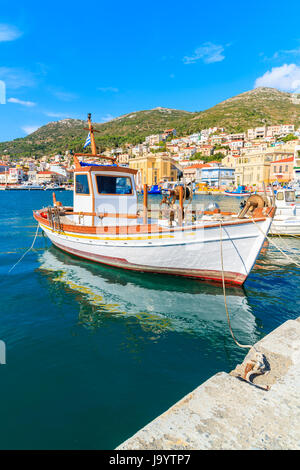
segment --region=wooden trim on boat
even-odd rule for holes
[[[145,234],[162,233],[169,232],[167,233],[172,233],[180,231],[195,231],[201,229],[206,229],[220,227],[220,223],[216,222],[204,226],[202,225],[175,227],[163,227],[156,224],[142,224],[118,226],[89,226],[65,224],[61,224],[61,231],[64,231],[72,233],[97,234],[132,234],[141,233]],[[222,227],[232,226],[244,224],[249,224],[254,223],[252,219],[239,219],[232,221],[222,221]],[[51,226],[48,220],[40,215],[39,211],[35,211],[33,215],[37,221],[51,228]],[[258,222],[266,220],[266,216],[262,217],[255,217],[254,221]]]
[[[91,173],[89,173],[89,183],[91,187],[92,197],[92,212],[95,212],[95,197],[94,190],[93,181]],[[95,224],[95,219],[93,214],[92,219],[92,226],[96,225]]]
[[[97,166],[85,166],[78,168],[75,169],[75,173],[88,172],[114,172],[132,174],[136,174],[138,170],[133,169],[128,167],[114,166],[103,165],[103,167]]]
[[[90,216],[102,218],[105,217],[118,218],[137,219],[138,215],[133,214],[111,213],[98,213],[94,211],[92,212],[79,212],[67,211],[62,214],[64,215],[73,215]]]

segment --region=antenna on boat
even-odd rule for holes
[[[88,128],[84,128],[84,129],[89,131],[90,135],[90,141],[91,145],[92,153],[87,154],[85,153],[75,153],[73,156],[74,161],[76,169],[77,168],[81,168],[80,162],[79,161],[77,157],[79,156],[92,157],[96,157],[112,161],[114,163],[116,163],[116,158],[114,157],[110,157],[103,155],[97,154],[97,149],[95,141],[94,132],[101,132],[97,130],[96,130],[92,124],[91,119],[91,113],[88,113],[87,118],[88,124]]]

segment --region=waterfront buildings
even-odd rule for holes
[[[205,181],[210,185],[227,184],[257,186],[274,181],[286,182],[295,179],[300,180],[300,128],[296,129],[294,125],[286,123],[281,125],[262,126],[237,133],[227,133],[223,128],[215,127],[202,130],[193,134],[178,137],[176,129],[161,130],[160,133],[147,136],[144,141],[134,145],[128,143],[121,147],[111,149],[104,152],[108,156],[116,155],[118,164],[138,170],[136,178],[138,185],[146,184],[150,186],[165,181],[175,181],[183,176],[187,182],[191,181],[201,183]],[[73,157],[67,151],[65,155],[45,155],[39,158],[33,157],[19,159],[17,163],[8,155],[3,155],[0,165],[0,184],[13,184],[28,180],[33,183],[46,182],[66,182],[70,180],[73,166]],[[217,159],[217,164],[211,161]],[[89,161],[88,156],[85,161]]]
[[[300,145],[296,145],[294,148],[294,168],[293,179],[300,183]]]
[[[151,153],[142,157],[138,157],[129,160],[129,168],[137,170],[136,183],[140,188],[143,184],[147,184],[149,186],[155,185],[163,181],[176,181],[178,178],[178,172],[182,168],[173,160],[166,154],[153,154]]]
[[[270,165],[270,182],[286,183],[292,180],[293,179],[294,165],[294,155],[290,156],[290,157],[273,161]]]
[[[227,187],[233,185],[235,180],[235,169],[231,168],[224,167],[214,164],[214,166],[205,166],[201,171],[201,182],[207,184],[208,186],[220,188],[221,187]]]
[[[263,183],[269,184],[271,180],[270,173],[271,167],[271,163],[277,160],[285,159],[294,156],[294,152],[291,150],[278,147],[271,147],[261,151],[255,152],[247,152],[240,155],[236,160],[235,173],[235,185],[247,185],[251,186],[256,185],[260,185]]]

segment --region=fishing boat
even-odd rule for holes
[[[90,113],[88,119],[88,128],[92,150],[91,154],[74,154],[74,194],[72,207],[64,207],[53,194],[53,206],[35,210],[33,214],[40,227],[56,247],[74,256],[114,267],[137,271],[181,276],[238,285],[242,285],[251,271],[263,245],[266,235],[269,231],[275,208],[271,206],[249,202],[240,214],[222,213],[219,209],[200,214],[184,205],[185,201],[184,187],[180,186],[168,199],[165,195],[162,200],[159,216],[155,218],[149,213],[147,185],[144,185],[143,209],[139,211],[135,179],[137,170],[126,167],[118,166],[114,157],[108,157],[97,154],[93,128]],[[106,160],[104,164],[95,163],[89,164],[79,160],[84,156]]]
[[[247,191],[246,190],[245,186],[241,185],[235,190],[231,191],[226,190],[224,191],[224,195],[228,196],[243,197],[250,196],[251,194],[251,192]]]
[[[64,185],[54,184],[52,185],[48,185],[43,189],[47,190],[58,191],[62,191],[66,189]]]
[[[28,190],[26,191],[35,190],[33,191],[40,190],[44,190],[44,186],[37,184],[29,183],[25,183],[25,182],[18,185],[13,185],[6,188],[8,190]]]
[[[300,205],[297,205],[296,201],[296,197],[295,190],[289,189],[284,189],[282,188],[277,190],[275,199],[276,211],[275,215],[272,222],[270,230],[270,235],[298,236],[300,236]]]

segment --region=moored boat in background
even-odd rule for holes
[[[300,205],[297,205],[295,191],[290,189],[282,189],[277,189],[275,200],[276,208],[276,212],[271,225],[270,231],[270,235],[300,236]]]
[[[245,186],[241,185],[236,189],[232,191],[226,190],[225,190],[223,194],[227,196],[243,197],[250,196],[251,194],[251,192],[247,191]]]

